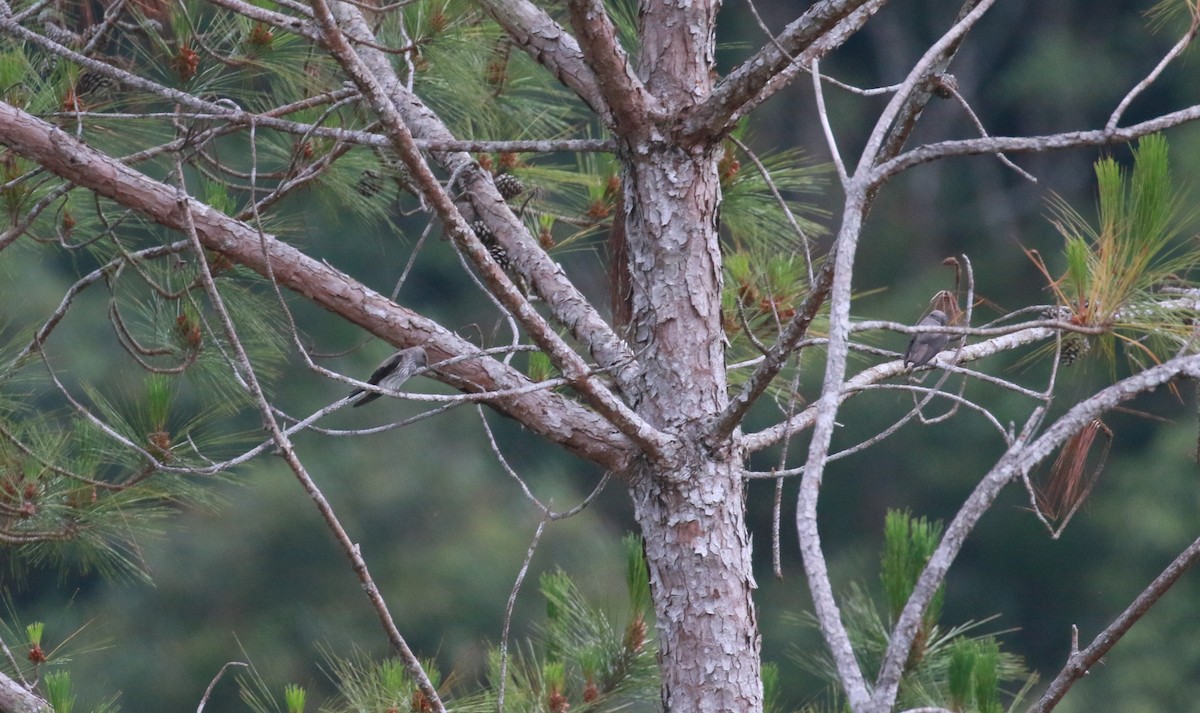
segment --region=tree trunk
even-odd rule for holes
[[[644,461],[634,468],[630,482],[636,517],[644,535],[657,618],[664,709],[668,711],[761,711],[760,640],[752,597],[751,547],[744,516],[743,450],[738,445],[707,443],[705,426],[728,404],[720,304],[722,279],[717,221],[720,192],[717,164],[721,151],[708,146],[689,152],[676,147],[633,152],[634,160],[626,160],[627,242],[633,317],[631,335],[643,369],[635,397],[638,414],[678,439],[678,447],[657,461]]]
[[[760,639],[752,596],[751,547],[745,524],[742,470],[739,459],[715,461],[694,451],[698,461],[669,473],[646,466],[637,471],[631,490],[637,519],[643,532],[656,612],[664,710],[673,713],[697,711],[762,711],[763,694],[760,673]]]

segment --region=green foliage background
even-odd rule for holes
[[[249,658],[278,693],[286,681],[331,694],[320,650],[386,652],[372,612],[306,499],[277,461],[261,459],[207,490],[223,501],[215,508],[186,506],[136,552],[155,584],[33,569],[17,581],[9,567],[0,570],[21,620],[45,620],[51,646],[79,630],[70,666],[82,698],[94,705],[120,690],[122,710],[191,710],[222,663]],[[504,604],[539,517],[492,459],[474,413],[462,408],[428,423],[359,440],[300,438],[299,448],[373,566],[400,627],[416,650],[471,682],[487,668],[485,643],[499,639]],[[947,582],[943,617],[956,622],[998,613],[1003,645],[1047,678],[1063,663],[1075,623],[1085,641],[1103,626],[1194,537],[1200,504],[1190,386],[1181,401],[1165,390],[1132,406],[1168,417],[1165,422],[1123,412],[1106,419],[1116,436],[1110,461],[1087,506],[1058,541],[1050,541],[1013,487],[968,543]],[[1093,150],[1015,158],[1041,181],[1031,185],[989,158],[947,161],[913,170],[883,190],[867,226],[857,275],[855,316],[913,321],[934,291],[952,287],[942,257],[966,252],[976,268],[977,292],[1005,310],[1052,300],[1021,246],[1058,256],[1063,242],[1047,219],[1052,191],[1087,215],[1094,200]],[[1146,37],[1146,6],[1115,0],[1000,4],[969,39],[951,71],[994,136],[1101,126],[1118,99],[1176,39],[1167,29]],[[965,414],[937,427],[910,426],[882,444],[836,463],[825,480],[821,523],[836,589],[876,578],[885,511],[892,507],[946,521],[1000,448],[980,419]],[[1195,710],[1200,692],[1200,644],[1194,614],[1200,583],[1193,572],[1064,701],[1061,711],[1122,710],[1130,713]],[[544,618],[544,604],[530,582],[561,567],[593,602],[619,609],[625,604],[620,538],[633,524],[621,487],[614,485],[581,517],[549,526],[516,609],[515,632],[521,637]],[[769,559],[771,486],[758,485],[750,492],[765,658],[778,663],[784,700],[796,707],[821,693],[821,683],[790,662],[785,652],[818,644],[794,616],[807,607],[807,590],[785,515],[783,581],[771,577]],[[390,292],[396,241],[414,241],[419,225],[379,217],[356,221],[325,202],[294,200],[285,222],[307,226],[305,243],[382,291]],[[849,82],[894,81],[947,22],[954,7],[924,0],[890,5],[822,70]],[[505,451],[541,497],[563,507],[587,495],[601,474],[490,415]],[[0,299],[6,315],[47,314],[73,279],[72,262],[16,245],[0,254]],[[448,250],[429,251],[400,295],[400,302],[464,331],[488,308],[466,284]],[[79,379],[141,389],[141,376],[124,365],[104,315],[84,308],[71,313],[72,353],[57,365]],[[820,161],[824,150],[818,126],[795,120],[813,105],[806,81],[769,102],[753,121],[753,144],[762,152],[799,145]],[[838,442],[846,446],[880,430],[910,407],[906,397],[875,396],[847,403]],[[1195,102],[1197,67],[1193,51],[1131,109],[1127,121]],[[299,414],[342,396],[344,390],[288,362],[285,406]],[[854,155],[874,101],[829,91],[827,97],[846,155]],[[1175,173],[1200,197],[1200,128],[1189,126],[1170,133]],[[743,6],[726,4],[728,66],[763,41]],[[914,138],[971,134],[957,107],[944,101],[930,105]],[[355,343],[362,335],[293,300],[301,324],[330,343]],[[1108,368],[1086,363],[1064,372],[1058,408],[1110,377]],[[416,413],[418,405],[391,403],[333,417],[334,425],[361,426]],[[971,385],[967,392],[1015,420],[1029,407],[1005,393]],[[366,374],[389,349],[375,343],[335,364],[344,373]],[[772,28],[792,18],[794,2],[758,3]],[[592,269],[596,255],[580,249],[562,254],[568,273]],[[1049,365],[1021,366],[1013,354],[988,365],[1037,378]],[[234,710],[235,686],[227,680],[217,686],[210,710]],[[747,431],[769,424],[776,414],[768,406],[753,415]],[[581,286],[603,303],[601,283],[584,280]],[[754,466],[769,469],[778,455],[764,452]],[[795,483],[787,484],[783,501],[794,502]]]

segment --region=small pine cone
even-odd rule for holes
[[[496,244],[496,240],[494,235],[488,228],[484,222],[480,220],[471,222],[470,227],[479,239],[484,245],[489,247]]]
[[[551,713],[564,713],[570,709],[570,703],[566,696],[555,689],[551,691],[547,701],[548,707]]]
[[[525,187],[521,180],[512,174],[507,172],[498,174],[493,178],[497,189],[501,195],[506,201],[514,198],[525,191]]]
[[[411,698],[410,709],[413,713],[430,713],[433,709],[432,705],[422,691],[418,689],[414,691]]]
[[[599,689],[593,679],[589,675],[582,696],[584,703],[590,703],[599,698],[600,694]]]
[[[1073,332],[1063,336],[1059,361],[1061,365],[1068,366],[1087,354],[1090,350],[1092,345],[1089,336]]]
[[[356,184],[356,191],[361,195],[368,198],[378,195],[384,188],[382,175],[371,169],[362,170],[359,180]]]
[[[511,266],[511,262],[505,248],[494,242],[487,246],[490,254],[497,264],[506,272],[510,270]]]
[[[630,623],[626,630],[623,644],[627,653],[635,654],[640,652],[644,646],[647,629],[646,623],[641,615],[637,615]]]
[[[509,270],[511,266],[511,262],[508,256],[506,249],[497,242],[494,235],[482,221],[476,220],[470,226],[483,245],[487,248],[492,257],[503,270]]]
[[[98,73],[89,71],[81,75],[77,81],[76,86],[76,91],[77,95],[96,94],[104,95],[111,94],[116,85],[115,81],[109,77]]]

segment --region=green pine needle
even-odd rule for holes
[[[32,622],[26,626],[26,633],[30,644],[34,646],[41,646],[45,628],[44,622]]]
[[[631,533],[622,537],[622,547],[625,553],[626,569],[626,581],[629,593],[630,609],[633,616],[640,616],[644,619],[650,619],[653,609],[649,579],[649,571],[645,560],[644,549],[644,544],[641,537]]]
[[[77,698],[72,692],[70,672],[65,670],[48,673],[43,680],[47,699],[55,713],[72,713]]]
[[[889,612],[893,620],[897,619],[912,593],[919,577],[940,539],[943,525],[939,522],[932,523],[923,518],[912,518],[908,512],[891,510],[885,516],[884,547],[881,564],[881,577]],[[941,602],[940,592],[927,615],[935,621]]]
[[[972,698],[974,691],[972,674],[975,666],[978,650],[975,640],[962,638],[954,641],[950,648],[947,678],[950,705],[953,710],[960,711],[966,710]]]
[[[1117,343],[1125,345],[1125,353],[1134,363],[1153,362],[1178,349],[1191,335],[1191,328],[1180,314],[1165,308],[1157,288],[1164,284],[1186,287],[1192,284],[1192,273],[1200,260],[1200,244],[1179,239],[1194,213],[1184,209],[1184,194],[1173,182],[1170,169],[1168,145],[1163,135],[1144,136],[1133,150],[1133,169],[1127,169],[1111,157],[1096,161],[1097,217],[1094,225],[1059,198],[1053,202],[1054,224],[1064,238],[1067,269],[1063,278],[1052,283],[1061,304],[1070,310],[1070,320],[1077,324],[1107,330],[1099,351],[1112,358]]]
[[[303,713],[305,707],[307,695],[305,689],[297,684],[288,684],[284,690],[284,697],[287,713]]]

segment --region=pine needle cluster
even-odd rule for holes
[[[1052,280],[1048,269],[1034,251],[1029,253],[1048,280],[1065,319],[1083,329],[1079,335],[1065,337],[1066,362],[1089,350],[1092,335],[1098,335],[1102,353],[1112,360],[1117,342],[1123,343],[1126,356],[1136,364],[1155,363],[1189,339],[1193,329],[1190,307],[1171,302],[1169,290],[1194,287],[1193,271],[1200,261],[1200,247],[1193,241],[1179,240],[1195,212],[1185,207],[1182,190],[1174,183],[1170,171],[1167,140],[1160,134],[1144,136],[1133,150],[1133,168],[1128,170],[1110,156],[1095,162],[1098,191],[1097,221],[1091,222],[1060,198],[1053,201],[1053,224],[1065,240],[1065,274]]]
[[[940,589],[924,614],[901,679],[898,708],[938,707],[962,713],[998,713],[1015,710],[1037,678],[1026,671],[1019,657],[1002,651],[994,636],[970,633],[995,617],[945,628],[938,624],[945,592]],[[886,614],[880,612],[872,596],[861,585],[853,584],[840,611],[862,670],[878,671],[889,642],[890,630],[917,583],[919,577],[941,537],[942,523],[914,517],[905,512],[891,511],[886,515],[880,577]],[[826,702],[807,705],[804,712],[841,711],[837,669],[828,653],[794,652],[792,658],[802,667],[830,684],[830,694]],[[819,629],[816,618],[807,613],[799,618],[804,625]],[[1021,684],[1017,691],[1006,694],[1004,686],[1015,683]],[[1008,698],[1007,707],[1000,702]]]
[[[523,645],[503,651],[497,647],[490,650],[487,680],[475,691],[466,691],[460,676],[443,677],[432,660],[421,663],[448,708],[459,713],[495,713],[503,686],[504,710],[545,713],[621,711],[651,711],[659,709],[659,682],[655,642],[651,634],[649,581],[640,538],[628,535],[623,541],[627,562],[628,616],[620,627],[601,609],[589,603],[567,574],[560,570],[543,574],[538,587],[546,602],[546,620]],[[322,713],[374,713],[381,711],[424,713],[433,709],[400,662],[394,659],[377,661],[360,652],[345,659],[329,653],[329,672],[339,691],[338,698],[320,707]],[[293,684],[285,688],[285,703],[281,705],[254,669],[239,677],[243,700],[257,713],[303,713],[303,702],[297,708],[286,700],[304,701],[304,691]]]

